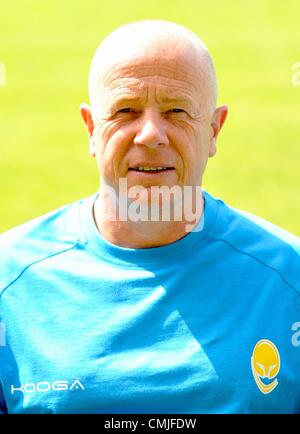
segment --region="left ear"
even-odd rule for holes
[[[227,117],[228,111],[228,107],[224,105],[217,108],[214,113],[213,116],[211,124],[210,146],[209,151],[209,157],[213,157],[215,155],[216,151],[216,140],[219,133]]]

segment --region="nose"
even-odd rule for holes
[[[140,119],[139,127],[136,135],[134,141],[135,144],[143,145],[151,148],[155,148],[159,145],[165,145],[169,144],[169,140],[167,135],[165,122],[160,113],[156,112],[152,110],[146,110],[143,114]]]

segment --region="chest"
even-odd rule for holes
[[[1,369],[5,396],[10,412],[61,413],[167,413],[294,412],[300,409],[299,348],[293,344],[292,324],[297,319],[295,313],[286,314],[290,301],[274,302],[274,294],[267,297],[270,282],[266,281],[264,289],[244,297],[212,281],[208,284],[194,274],[193,279],[166,277],[143,276],[137,286],[136,277],[124,285],[124,280],[103,283],[95,282],[84,290],[82,280],[66,287],[55,280],[44,284],[45,293],[38,296],[29,304],[11,291],[2,304],[7,331],[7,345],[1,349],[3,363]]]

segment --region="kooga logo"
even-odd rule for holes
[[[83,390],[85,389],[79,379],[76,379],[69,387],[69,382],[65,380],[58,380],[51,383],[47,381],[43,381],[36,383],[26,383],[18,387],[11,385],[11,394],[18,392],[25,394],[33,393],[37,392],[42,393],[47,392],[51,390],[56,391],[76,390],[80,389]]]

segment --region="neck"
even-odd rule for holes
[[[193,197],[192,201],[195,212],[186,216],[186,213],[183,213],[183,218],[178,221],[174,218],[167,221],[160,220],[156,221],[149,219],[142,219],[135,221],[129,218],[125,219],[116,218],[116,214],[119,218],[118,212],[114,214],[114,218],[107,218],[108,215],[112,216],[112,211],[113,207],[108,198],[104,199],[100,194],[95,203],[93,211],[96,224],[99,231],[105,240],[111,243],[122,247],[133,248],[147,248],[163,246],[174,242],[182,238],[192,231],[199,222],[203,214],[204,202],[202,194]],[[103,210],[105,208],[106,218],[103,218]]]

